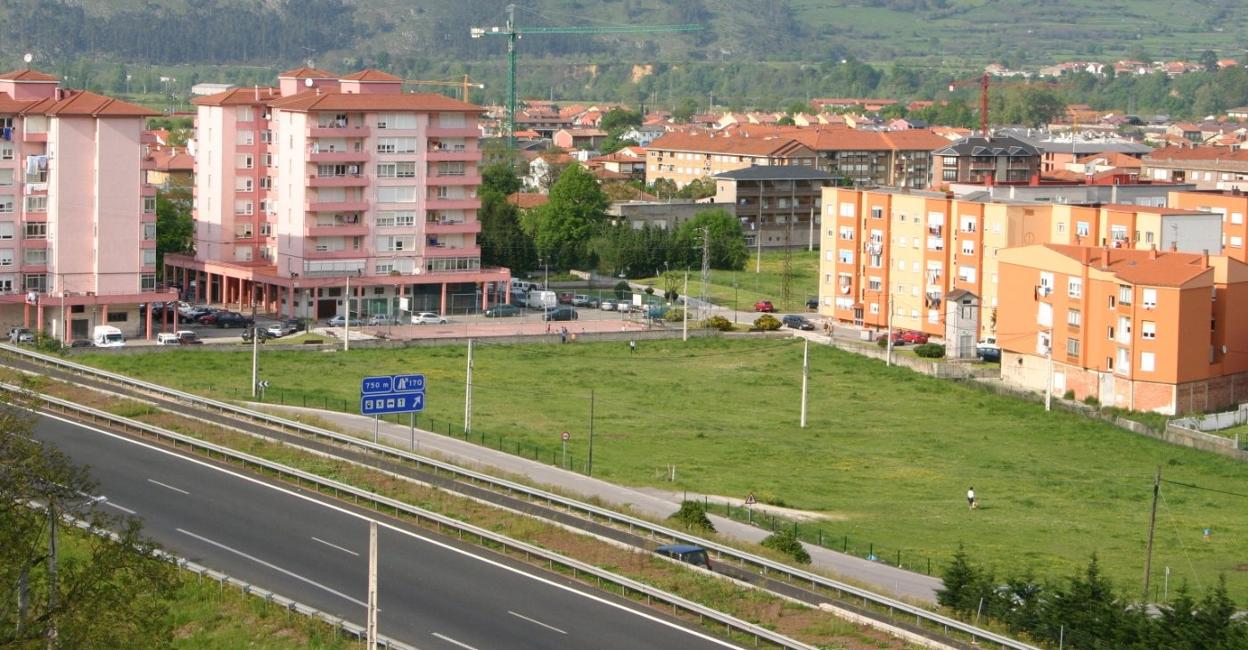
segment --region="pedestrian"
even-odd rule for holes
[[[567,331],[566,327],[560,327],[560,335],[561,343],[567,343]]]
[[[976,509],[976,498],[973,486],[968,488],[967,494],[967,498],[968,504],[969,509]]]
[[[630,352],[635,353],[637,349],[637,345],[635,340],[630,340],[629,342],[629,346]]]
[[[1203,530],[1203,538],[1205,542],[1211,541],[1211,532],[1212,532],[1210,527],[1205,527]]]
[[[550,335],[551,331],[551,323],[548,321],[546,324],[546,334]]]

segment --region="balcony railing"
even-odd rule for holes
[[[308,186],[313,187],[358,187],[367,186],[369,182],[368,177],[359,173],[354,174],[328,175],[313,175],[308,177]]]

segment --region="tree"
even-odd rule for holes
[[[723,270],[742,270],[749,256],[740,222],[733,216],[723,209],[713,209],[697,213],[693,218],[681,224],[675,235],[674,249],[671,262],[676,266],[700,267],[702,256],[702,244],[704,233],[709,236],[709,263],[711,268]],[[680,252],[684,252],[684,260],[677,258]]]
[[[1111,582],[1100,572],[1098,559],[1094,553],[1086,569],[1072,577],[1067,584],[1053,588],[1042,608],[1039,633],[1053,642],[1057,642],[1062,637],[1070,647],[1119,647],[1113,640],[1127,631],[1123,625],[1124,606],[1114,593]]]
[[[171,631],[165,613],[178,581],[175,567],[152,556],[155,547],[141,537],[137,519],[115,517],[102,511],[98,502],[87,496],[99,492],[85,470],[73,464],[54,446],[32,438],[34,419],[11,402],[0,403],[0,585],[5,585],[6,605],[0,608],[0,647],[35,647],[54,630],[59,647],[147,647],[153,639],[170,637]],[[67,514],[98,528],[116,531],[117,539],[84,533],[58,523],[58,540],[73,547],[72,554],[60,548],[54,557],[50,552],[48,503],[58,515]],[[48,568],[56,560],[56,580],[52,581]],[[25,598],[16,586],[26,584]]]
[[[1206,50],[1200,55],[1199,62],[1206,72],[1217,72],[1219,68],[1217,55],[1212,50]]]
[[[795,121],[791,115],[785,115],[777,120],[777,126],[795,126]]]
[[[651,184],[648,189],[650,193],[661,199],[669,199],[674,198],[677,194],[678,190],[674,181],[668,178],[657,178]]]
[[[643,119],[642,115],[638,112],[616,107],[608,111],[601,119],[599,123],[599,129],[605,131],[609,134],[615,132],[622,132],[628,130],[629,128],[641,126]]]
[[[600,147],[601,154],[610,154],[630,146],[638,146],[638,142],[634,139],[628,138],[621,138],[619,133],[612,133],[607,136]]]
[[[942,606],[947,607],[958,613],[964,613],[976,610],[978,600],[977,591],[981,579],[978,569],[971,564],[963,546],[959,545],[951,563],[946,566],[942,574],[942,587],[937,592],[937,603]]]
[[[482,180],[480,188],[482,192],[491,191],[499,193],[506,196],[519,191],[521,187],[521,181],[511,166],[504,162],[498,162],[487,165],[482,171]]]
[[[590,172],[580,165],[570,165],[562,174],[551,189],[549,202],[536,210],[534,238],[539,255],[548,260],[552,267],[566,269],[583,262],[589,238],[598,233],[605,221],[605,213],[609,201]]]
[[[716,195],[716,188],[714,180],[708,177],[703,177],[691,181],[676,192],[676,197],[693,199],[696,200]]]
[[[156,208],[157,250],[157,269],[164,269],[163,258],[166,253],[189,253],[192,249],[194,227],[189,200],[183,199],[178,192],[158,191]]]
[[[672,113],[673,119],[678,122],[688,122],[697,111],[699,107],[697,100],[687,97],[680,100]]]

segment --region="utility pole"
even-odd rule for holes
[[[684,281],[683,297],[684,295],[682,334],[682,341],[687,342],[688,336],[688,316],[689,308],[688,283],[688,269],[686,269]]]
[[[887,349],[886,362],[886,366],[891,366],[893,358],[893,314],[894,310],[893,301],[893,295],[889,293],[887,299],[887,307],[888,311],[887,318],[887,334],[886,345]]]
[[[466,371],[466,391],[464,421],[464,435],[471,434],[472,404],[473,374],[473,342],[471,338],[468,341]]]
[[[1054,368],[1052,355],[1053,331],[1049,329],[1049,336],[1046,347],[1046,361],[1047,371],[1045,397],[1045,408],[1046,412],[1051,410],[1054,374]]]
[[[783,308],[787,308],[791,301],[792,281],[792,237],[793,223],[796,217],[795,207],[793,207],[786,221],[784,252],[781,280],[781,299]],[[791,206],[796,200],[795,195],[791,195]]]
[[[378,602],[378,539],[377,524],[376,520],[370,520],[368,591],[367,632],[367,650],[377,650],[378,644],[378,624],[377,620]]]
[[[1157,466],[1153,488],[1153,496],[1149,524],[1143,582],[1143,602],[1148,602],[1148,593],[1150,581],[1152,552],[1157,506],[1159,494],[1161,475],[1161,465]]]
[[[253,400],[257,397],[258,391],[258,348],[260,336],[258,328],[256,324],[256,309],[255,302],[254,289],[253,287],[252,304],[252,323],[253,353],[251,373],[251,396]]]
[[[50,497],[48,503],[49,530],[48,579],[48,613],[51,619],[48,631],[47,646],[48,650],[54,650],[58,644],[58,632],[56,626],[56,616],[58,589],[58,526],[55,502],[55,497]]]
[[[801,403],[800,428],[806,428],[807,424],[808,390],[809,368],[809,339],[804,339],[804,347],[802,373],[802,384]]]
[[[350,330],[351,310],[351,296],[350,273],[346,277],[346,294],[344,302],[345,310],[344,329],[343,352],[349,351]]]
[[[594,408],[595,398],[594,389],[591,388],[590,398],[588,440],[589,440],[588,447],[587,475],[592,476],[593,449],[594,431]]]
[[[702,285],[700,295],[699,316],[707,304],[708,297],[707,293],[710,280],[709,257],[710,253],[709,244],[709,225],[701,228],[703,237],[702,248],[702,256],[701,277]]]

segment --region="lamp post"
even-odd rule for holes
[[[352,274],[348,273],[346,277],[346,294],[344,302],[344,309],[345,313],[344,324],[343,352],[349,351],[350,330],[351,310],[351,300],[352,298],[350,280]],[[359,274],[360,270],[356,269],[355,274]]]
[[[258,328],[256,324],[256,308],[255,287],[253,282],[251,299],[252,315],[252,321],[251,326],[253,342],[253,353],[251,373],[251,393],[253,400],[257,397],[258,387],[258,348],[260,336]]]
[[[62,290],[61,295],[61,307],[60,325],[62,330],[61,333],[61,340],[63,345],[69,344],[68,333],[68,326],[66,320],[66,299],[70,293],[66,290]]]

